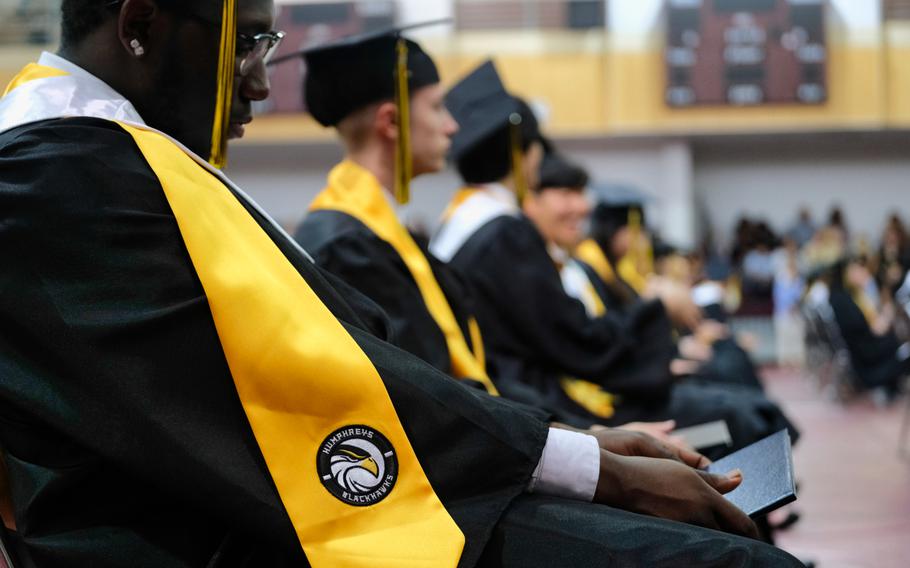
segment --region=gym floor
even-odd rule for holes
[[[898,456],[898,439],[908,402],[906,396],[887,407],[878,406],[867,396],[859,396],[845,403],[825,398],[802,369],[766,368],[764,372],[765,384],[771,397],[780,402],[801,430],[803,436],[794,451],[794,463],[801,490],[793,509],[801,514],[801,520],[791,528],[777,534],[777,544],[802,559],[815,561],[818,568],[907,568],[910,564],[910,439],[907,448],[908,458]]]

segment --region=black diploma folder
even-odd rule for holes
[[[708,472],[724,474],[739,468],[743,474],[743,480],[740,486],[724,496],[752,518],[769,512],[796,500],[795,486],[790,437],[785,429],[775,434],[739,450],[711,464],[708,468]]]

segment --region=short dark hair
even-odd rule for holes
[[[455,161],[456,168],[464,181],[468,184],[482,184],[500,181],[509,175],[512,166],[510,125],[507,123],[461,154]],[[522,119],[520,127],[521,150],[526,153],[534,142],[542,142],[537,120],[529,106],[520,100],[520,108],[518,112]]]
[[[115,15],[119,9],[121,3],[111,0],[62,0],[61,7],[61,43],[64,48],[77,45],[102,24],[106,19]],[[159,5],[176,5],[177,0],[156,0]],[[191,4],[199,0],[190,0]]]
[[[110,0],[63,0],[61,6],[61,42],[64,47],[76,45],[80,42],[99,26],[108,17],[112,15],[112,11],[106,7],[110,4]]]
[[[550,188],[565,188],[582,191],[588,184],[589,178],[587,171],[556,153],[552,152],[546,155],[541,165],[539,183],[536,191],[541,191]]]

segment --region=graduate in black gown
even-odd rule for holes
[[[863,266],[852,260],[843,260],[826,269],[825,276],[830,289],[829,301],[842,337],[849,353],[851,365],[863,389],[880,389],[891,399],[899,392],[900,381],[910,373],[910,345],[901,342],[883,318],[877,318],[874,308],[867,306],[864,311],[863,284],[871,277]]]
[[[478,319],[484,332],[487,357],[501,381],[511,380],[530,385],[547,398],[549,404],[581,412],[591,412],[575,400],[564,379],[583,379],[615,397],[607,419],[619,421],[675,419],[680,426],[725,419],[738,448],[790,425],[777,407],[758,393],[743,393],[680,381],[669,372],[675,352],[668,315],[661,301],[642,302],[620,313],[615,311],[591,319],[581,302],[565,293],[558,269],[539,230],[521,212],[515,199],[523,184],[534,189],[544,145],[531,110],[505,91],[492,63],[487,62],[461,81],[447,94],[447,104],[462,127],[453,140],[452,158],[467,186],[456,195],[429,249],[439,258],[450,263],[471,283],[478,308]]]
[[[545,494],[561,490],[538,486],[549,468],[543,460],[554,431],[528,410],[466,387],[381,339],[388,327],[375,304],[317,267],[285,233],[214,166],[224,164],[227,137],[242,135],[253,102],[269,95],[264,60],[281,35],[271,31],[274,8],[270,0],[198,0],[194,2],[63,0],[63,45],[58,55],[46,54],[17,74],[0,103],[0,319],[0,430],[25,566],[198,567],[250,566],[556,566],[570,556],[577,566],[621,561],[639,565],[770,566],[799,565],[783,552],[741,537]],[[599,459],[595,502],[752,535],[755,527],[714,489],[731,490],[735,477],[708,476],[674,459],[652,459],[664,446],[629,433],[603,432],[597,439]]]
[[[391,341],[446,373],[499,395],[485,367],[481,330],[473,316],[473,306],[468,286],[458,275],[426,250],[427,241],[411,234],[397,215],[408,199],[400,194],[411,180],[397,177],[398,169],[408,169],[412,177],[441,170],[457,125],[442,103],[443,92],[435,64],[416,42],[404,40],[408,53],[410,131],[409,164],[399,164],[401,139],[390,140],[386,134],[399,111],[393,101],[397,34],[355,37],[303,51],[308,71],[305,90],[308,111],[324,126],[336,128],[346,148],[346,158],[329,173],[327,186],[317,197],[293,236],[312,255],[316,263],[375,301],[389,317]],[[535,391],[520,384],[499,385],[504,396],[538,407],[545,405]],[[579,427],[589,427],[593,420],[557,410],[555,419]]]
[[[647,238],[644,211],[644,199],[637,191],[622,187],[600,186],[593,191],[596,203],[591,216],[591,237],[577,246],[577,256],[604,284],[602,288],[607,294],[606,301],[616,308],[634,305],[642,300],[642,294],[651,294],[663,298],[682,296],[682,301],[698,312],[698,317],[689,321],[676,318],[676,331],[681,335],[678,344],[682,356],[699,363],[692,368],[692,374],[703,380],[747,387],[763,392],[763,386],[751,359],[722,323],[713,318],[711,310],[703,312],[693,301],[690,287],[653,275],[641,286],[632,286],[627,279],[635,262],[629,262],[630,251],[636,239]],[[635,273],[632,278],[639,279]]]

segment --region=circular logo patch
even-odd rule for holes
[[[384,435],[371,427],[360,425],[353,425],[340,428],[329,435],[320,446],[317,456],[317,471],[323,484],[330,493],[343,502],[355,506],[368,506],[378,503],[390,494],[398,477],[398,463],[394,448]]]

